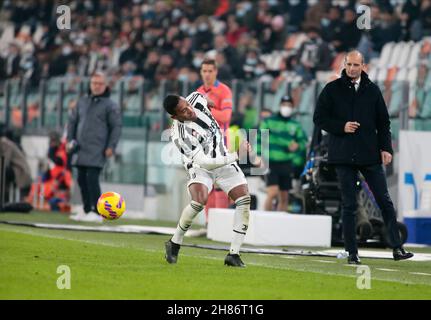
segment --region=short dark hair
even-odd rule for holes
[[[167,96],[166,96],[163,102],[163,106],[166,112],[167,112],[171,115],[175,115],[176,114],[175,110],[178,105],[180,98],[180,96],[175,94],[171,94]]]
[[[212,65],[216,68],[214,69],[217,69],[217,63],[215,59],[205,58],[201,64],[201,69],[203,65]]]

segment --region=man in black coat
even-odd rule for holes
[[[346,251],[349,251],[348,264],[360,264],[356,240],[356,231],[355,212],[357,207],[356,188],[358,172],[361,172],[369,186],[382,212],[392,248],[394,260],[410,259],[414,254],[405,251],[402,246],[396,219],[396,213],[388,191],[385,174],[383,170],[382,163],[387,166],[392,160],[392,153],[390,123],[386,105],[378,86],[372,83],[364,71],[364,60],[362,54],[356,50],[346,54],[345,67],[340,78],[327,84],[319,96],[313,120],[316,125],[329,133],[328,156],[328,162],[334,165],[339,179],[342,196],[343,231]]]

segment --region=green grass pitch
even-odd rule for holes
[[[356,267],[348,266],[345,261],[333,258],[247,254],[241,255],[248,268],[240,269],[225,267],[223,261],[226,252],[185,247],[181,248],[178,265],[168,265],[164,259],[164,242],[170,237],[159,235],[147,235],[51,230],[0,224],[0,299],[166,299],[170,300],[197,299],[255,299],[259,300],[304,299],[431,299],[431,262],[407,261],[396,262],[391,260],[363,259],[363,263],[369,266],[371,273],[371,289],[357,289],[358,274]],[[76,223],[69,220],[66,215],[55,213],[33,213],[29,215],[19,214],[0,214],[0,220],[63,223]],[[70,289],[57,289],[57,279],[63,275],[56,270],[60,265],[68,265],[71,273]],[[175,226],[171,223],[166,223],[120,219],[114,222],[103,222],[107,225],[136,224]],[[185,243],[208,244],[216,243],[203,238],[185,238]],[[431,248],[413,248],[414,252],[431,252]]]

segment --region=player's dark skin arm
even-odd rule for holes
[[[206,205],[206,204],[208,197],[208,190],[206,186],[200,183],[194,183],[189,186],[189,190],[193,201],[195,201],[201,204]],[[234,201],[235,201],[239,198],[245,196],[249,194],[248,189],[248,187],[245,183],[244,185],[240,185],[234,188],[229,192],[228,196]]]

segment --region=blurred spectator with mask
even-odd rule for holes
[[[335,40],[337,34],[341,32],[342,23],[341,18],[341,13],[340,8],[335,6],[331,6],[329,9],[328,14],[324,17],[322,18],[321,23],[321,31],[322,39],[327,42],[330,43]]]
[[[300,123],[292,118],[294,111],[294,104],[291,96],[285,96],[281,99],[278,113],[263,120],[258,128],[262,131],[258,136],[257,154],[265,159],[261,145],[262,134],[267,130],[269,134],[269,166],[269,172],[266,177],[267,191],[267,196],[264,207],[266,211],[271,211],[275,210],[274,203],[277,202],[276,211],[287,211],[288,201],[288,193],[292,186],[292,178],[298,178],[305,163],[306,157],[306,151],[307,137]]]
[[[175,62],[175,68],[194,67],[198,70],[203,59],[208,54],[215,59],[217,51],[223,53],[235,79],[253,79],[251,72],[244,72],[243,67],[248,50],[258,50],[257,60],[265,60],[262,56],[266,54],[283,54],[284,59],[300,46],[292,48],[284,48],[287,36],[294,38],[298,35],[291,33],[305,31],[305,27],[312,25],[321,29],[322,39],[334,46],[338,53],[357,47],[362,35],[369,33],[356,27],[356,8],[360,3],[375,7],[382,13],[372,17],[379,25],[365,47],[378,52],[387,40],[398,39],[398,32],[402,32],[399,39],[418,41],[431,33],[431,0],[380,1],[362,0],[305,0],[215,1],[83,1],[66,1],[72,8],[72,30],[63,33],[49,25],[55,16],[55,11],[50,10],[54,5],[50,2],[6,1],[3,8],[7,23],[12,23],[15,30],[9,39],[0,44],[0,80],[25,76],[33,85],[49,76],[63,76],[67,71],[67,66],[74,63],[79,76],[89,76],[98,69],[120,77],[131,72],[129,67],[119,68],[128,61],[137,66],[131,73],[141,75],[152,82],[156,74],[157,65],[162,55],[170,54]],[[261,78],[258,73],[254,79]],[[9,49],[7,43],[13,43]]]

